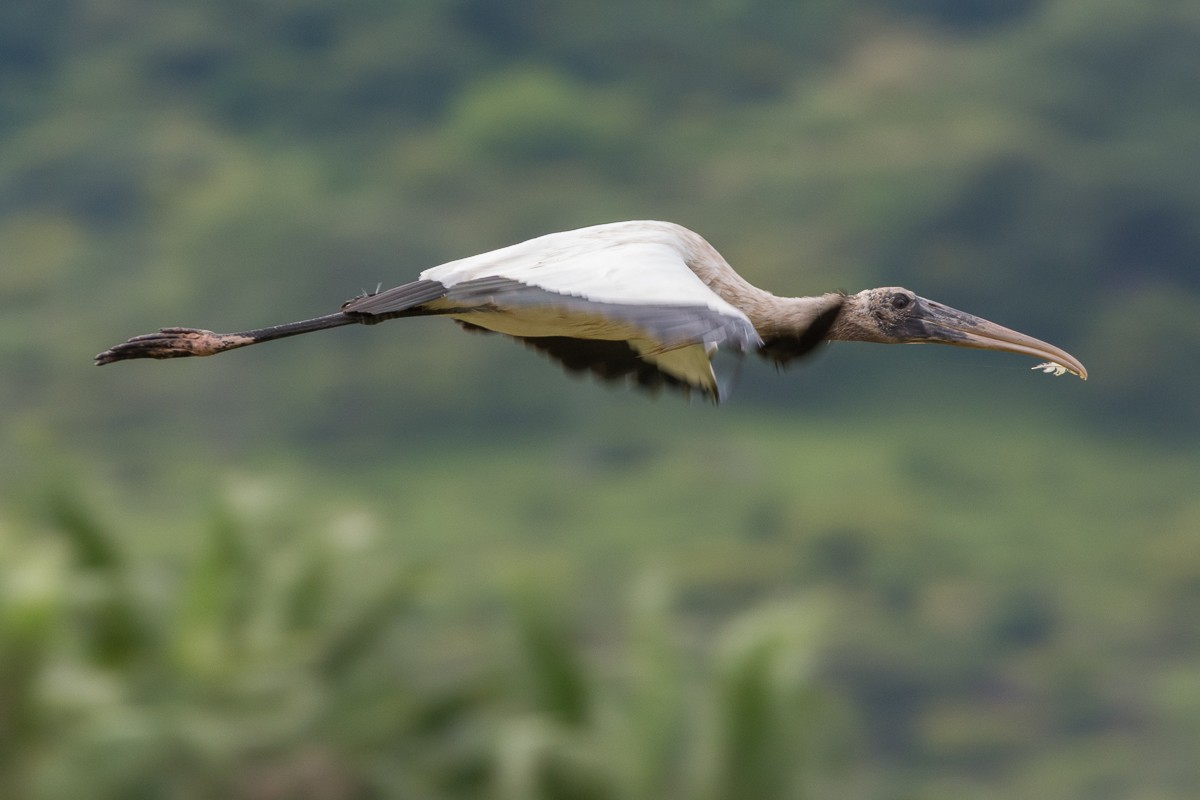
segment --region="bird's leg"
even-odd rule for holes
[[[233,333],[216,333],[207,330],[178,327],[163,328],[157,332],[136,336],[95,356],[96,366],[123,360],[143,358],[164,359],[193,356],[206,356],[270,340],[361,322],[356,316],[339,312],[329,315],[265,328]]]

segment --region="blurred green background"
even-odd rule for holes
[[[7,0],[0,10],[0,796],[7,798],[1194,798],[1200,777],[1200,6],[1190,0],[764,0],[557,2]],[[1091,380],[1043,378],[1028,359],[958,350],[838,344],[785,374],[750,363],[731,402],[719,409],[579,382],[499,337],[466,337],[441,320],[332,331],[207,360],[91,367],[94,352],[165,324],[237,330],[328,313],[361,290],[407,282],[422,268],[554,230],[633,217],[675,220],[701,232],[751,281],[785,295],[895,284],[1059,344],[1085,361]]]

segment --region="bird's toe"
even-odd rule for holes
[[[136,336],[95,356],[95,365],[102,365],[123,360],[143,358],[161,359],[208,355],[221,350],[221,336],[208,330],[174,327]]]

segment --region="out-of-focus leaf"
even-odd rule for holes
[[[318,661],[320,670],[333,679],[353,667],[355,662],[377,645],[387,628],[395,624],[398,616],[412,603],[418,582],[412,573],[402,573],[397,575],[389,587],[363,610],[337,630],[328,640]]]
[[[614,734],[613,749],[628,765],[621,777],[623,797],[648,799],[676,796],[682,791],[687,758],[689,692],[669,607],[671,596],[666,580],[658,573],[643,578],[634,588],[631,629],[628,708]]]
[[[532,718],[519,718],[510,722],[500,730],[496,770],[496,795],[503,800],[599,800],[613,796],[603,770],[611,767],[577,730],[547,720]]]
[[[60,488],[49,495],[48,511],[51,522],[70,544],[77,563],[82,569],[118,570],[122,563],[121,554],[110,533],[91,509],[86,507],[73,492]]]
[[[288,627],[294,631],[306,632],[317,628],[322,619],[328,612],[326,605],[329,601],[330,561],[328,554],[321,548],[315,547],[307,553],[300,574],[288,589],[285,605],[285,617]]]
[[[0,792],[5,796],[19,797],[26,788],[25,783],[32,767],[27,757],[42,744],[48,721],[39,701],[39,685],[52,663],[52,648],[62,624],[62,612],[67,593],[65,584],[66,576],[55,559],[46,554],[33,552],[25,555],[20,564],[21,574],[0,573]],[[12,555],[0,549],[0,567],[5,566]],[[0,548],[7,543],[0,538]]]
[[[538,711],[568,727],[582,726],[589,720],[592,700],[587,673],[577,654],[572,636],[550,601],[527,589],[517,593],[514,602],[515,623],[522,664],[526,671],[526,682]]]
[[[86,629],[87,649],[96,663],[110,667],[123,664],[135,655],[146,634],[130,593],[125,568],[125,559],[111,533],[95,511],[84,504],[77,495],[61,488],[50,495],[49,510],[51,522],[69,543],[77,565],[85,573],[83,583],[88,589],[79,600],[81,607],[79,611],[88,622]]]
[[[811,698],[814,692],[811,671],[813,639],[813,608],[783,606],[763,609],[736,623],[726,634],[715,686],[715,755],[711,797],[732,800],[745,797],[792,800],[803,796],[808,773],[808,736],[813,727]]]
[[[232,668],[231,661],[243,645],[243,625],[249,613],[258,577],[253,557],[240,539],[246,534],[230,511],[220,510],[211,518],[208,537],[203,551],[187,579],[173,632],[179,656],[200,674],[218,672]]]

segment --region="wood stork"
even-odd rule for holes
[[[712,365],[718,350],[739,354],[752,350],[781,365],[807,353],[825,339],[890,343],[936,343],[1017,353],[1047,360],[1043,368],[1088,377],[1082,363],[1058,347],[894,287],[868,289],[852,295],[829,293],[812,297],[779,297],[747,283],[703,237],[677,224],[658,221],[624,221],[551,234],[427,269],[414,282],[353,298],[332,315],[232,334],[176,327],[132,338],[95,356],[98,366],[125,359],[205,356],[266,341],[351,324],[372,324],[399,317],[435,315],[450,317],[469,330],[501,332],[547,354],[570,371],[590,371],[605,379],[626,379],[644,387],[696,390],[719,402],[726,392]]]

